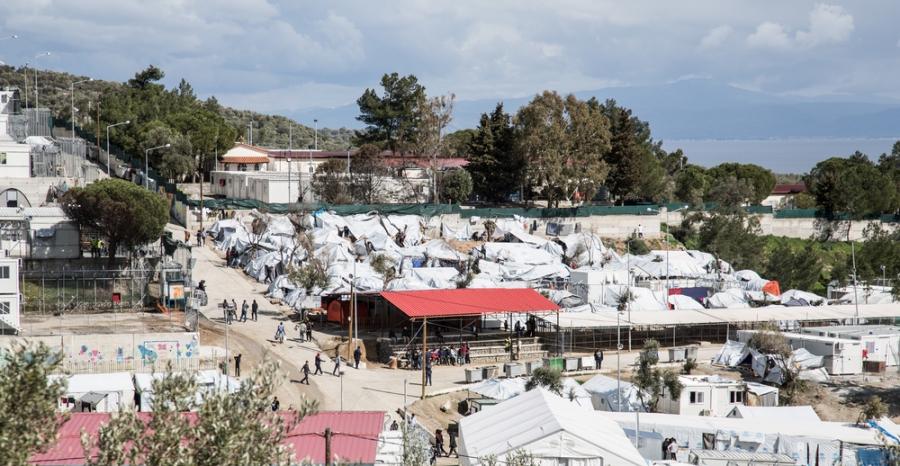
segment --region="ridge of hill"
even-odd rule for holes
[[[216,104],[213,106],[229,125],[233,126],[241,138],[248,139],[248,125],[253,121],[253,141],[256,146],[288,149],[291,138],[295,149],[314,148],[314,129],[282,115],[271,115],[249,110],[236,109],[218,104],[214,96],[205,100]],[[37,99],[40,106],[50,108],[55,119],[70,122],[72,101],[70,94],[73,82],[88,80],[89,76],[74,75],[70,73],[37,69],[38,91]],[[101,94],[115,92],[125,87],[125,83],[94,79],[77,85],[75,94],[76,124],[84,129],[93,133],[97,131],[97,103]],[[0,69],[0,85],[18,87],[22,92],[26,90],[26,70],[27,74],[28,107],[35,107],[34,81],[35,69],[2,65]],[[324,150],[343,150],[349,146],[354,130],[346,128],[318,128],[318,148]],[[23,104],[26,99],[23,92]]]

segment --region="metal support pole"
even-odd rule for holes
[[[427,347],[427,317],[423,317],[423,324],[422,333],[423,337],[422,344],[422,382],[421,399],[425,400],[426,388],[426,369],[428,362],[426,359]]]

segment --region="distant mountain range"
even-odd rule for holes
[[[689,79],[662,85],[608,88],[574,93],[580,98],[615,99],[621,104],[633,109],[640,118],[649,122],[655,139],[777,139],[800,138],[865,138],[894,137],[900,135],[900,102],[848,97],[817,99],[776,95],[745,90],[705,79]],[[512,112],[529,101],[529,98],[489,99],[457,101],[452,129],[475,127],[481,114],[492,110],[498,100],[503,100],[507,111]],[[357,121],[358,107],[354,104],[328,109],[312,109],[294,112],[290,116],[300,121],[310,121],[317,118],[321,127],[338,127],[358,128],[362,125]]]

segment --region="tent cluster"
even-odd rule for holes
[[[301,216],[266,215],[253,211],[250,223],[238,219],[222,219],[205,230],[220,250],[227,251],[231,266],[239,267],[256,280],[270,283],[268,296],[300,309],[304,297],[349,293],[351,284],[359,292],[469,288],[558,288],[567,281],[573,266],[591,266],[619,260],[615,253],[605,248],[599,238],[593,234],[575,233],[552,241],[532,235],[517,220],[497,220],[490,239],[485,232],[472,234],[489,241],[477,243],[475,248],[455,240],[469,236],[469,228],[462,234],[441,223],[438,217],[427,218],[411,215],[360,214],[344,217],[323,211]],[[306,290],[291,281],[288,275],[290,269],[303,266],[313,258],[317,259],[327,272],[328,284],[321,288]]]
[[[310,214],[283,216],[251,212],[252,222],[230,219],[219,220],[206,231],[220,249],[228,252],[232,263],[257,280],[271,284],[267,295],[299,310],[307,297],[349,293],[351,285],[360,292],[471,288],[539,288],[550,292],[552,300],[571,313],[614,311],[627,303],[629,311],[694,310],[780,306],[812,306],[829,304],[825,298],[800,290],[781,291],[778,281],[764,279],[752,270],[733,271],[731,265],[706,252],[693,250],[653,251],[643,255],[617,254],[592,233],[578,232],[548,239],[534,235],[533,226],[520,218],[490,220],[482,224],[475,221],[454,226],[443,223],[441,218],[373,213],[342,216],[322,210]],[[289,280],[288,271],[303,266],[315,257],[327,274],[327,286],[306,290]]]
[[[798,378],[819,381],[827,381],[828,375],[824,368],[824,357],[811,354],[808,350],[801,348],[794,349],[786,362],[781,355],[764,354],[747,344],[732,340],[728,340],[713,359],[712,364],[735,368],[742,367],[747,369],[755,376],[766,382],[781,385],[785,379],[784,370],[798,371]]]

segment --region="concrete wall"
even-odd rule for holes
[[[63,352],[64,359],[63,369],[73,372],[99,372],[130,371],[147,372],[164,368],[169,361],[178,369],[198,369],[200,362],[199,334],[191,332],[176,333],[110,334],[94,334],[26,337],[0,337],[0,350],[7,350],[18,342],[42,342],[52,348]]]

